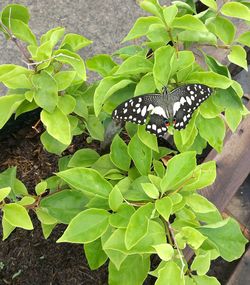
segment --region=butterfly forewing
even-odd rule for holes
[[[112,118],[119,121],[129,121],[138,124],[145,124],[147,120],[148,115],[157,107],[159,107],[164,104],[163,103],[163,96],[158,94],[145,94],[147,95],[139,96],[135,97],[128,100],[119,105],[113,112],[112,114]]]
[[[191,84],[189,85],[181,86],[169,94],[173,99],[173,116],[175,120],[174,128],[178,130],[184,129],[190,120],[195,110],[212,94],[213,90],[209,87],[205,85],[199,84]]]
[[[154,114],[152,116],[151,114],[149,121],[146,126],[146,130],[151,133],[157,135],[155,136],[162,137],[167,132],[167,128],[165,122],[164,117]]]

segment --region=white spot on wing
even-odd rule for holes
[[[190,98],[188,97],[186,97],[186,100],[189,105],[192,105],[192,102]]]
[[[184,97],[181,97],[180,102],[182,106],[186,101]]]
[[[141,112],[141,108],[138,108],[137,110],[137,114],[139,114]]]
[[[141,112],[141,116],[144,117],[147,111],[147,106],[144,106]]]
[[[173,109],[173,114],[174,116],[179,109],[180,107],[180,102],[176,102],[175,104],[174,102]]]
[[[152,111],[154,108],[155,107],[151,104],[150,104],[147,109],[148,111]]]
[[[155,124],[152,124],[152,129],[156,131],[157,127]]]
[[[157,106],[152,110],[151,114],[155,114],[165,117],[167,117],[165,112],[163,108],[159,106]]]

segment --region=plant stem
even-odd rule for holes
[[[184,274],[185,262],[184,264],[182,252],[180,250],[176,241],[173,228],[172,227],[170,222],[168,221],[166,221],[168,226],[169,231],[171,235],[173,241],[178,253],[179,257],[181,261],[182,266],[181,271],[181,278],[183,278]]]

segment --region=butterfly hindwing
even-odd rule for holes
[[[113,112],[112,114],[112,118],[119,121],[129,121],[138,124],[145,124],[147,119],[147,117],[152,110],[157,106],[161,106],[162,104],[162,95],[156,94],[145,94],[147,95],[139,96],[135,97],[128,100],[119,105]]]
[[[154,114],[153,113],[150,117],[149,121],[146,126],[146,130],[151,133],[157,135],[155,136],[162,137],[167,132],[167,128],[165,122],[165,118],[161,116]]]
[[[201,84],[188,84],[190,85],[185,85],[178,88],[169,94],[173,99],[173,116],[175,120],[174,128],[178,130],[184,129],[190,120],[195,110],[212,94],[213,90],[209,87],[205,85]]]

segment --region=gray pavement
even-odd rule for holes
[[[79,33],[93,41],[94,43],[80,51],[81,56],[85,59],[99,53],[111,53],[121,47],[121,41],[129,31],[136,19],[144,13],[137,4],[135,0],[70,0],[59,0],[55,1],[45,0],[22,0],[16,1],[4,0],[0,2],[0,10],[6,5],[12,3],[17,3],[22,4],[28,7],[31,15],[30,26],[33,31],[38,37],[52,28],[59,26],[65,27],[68,32]],[[7,63],[21,63],[19,54],[11,42],[6,42],[1,34],[0,36],[0,64]]]

